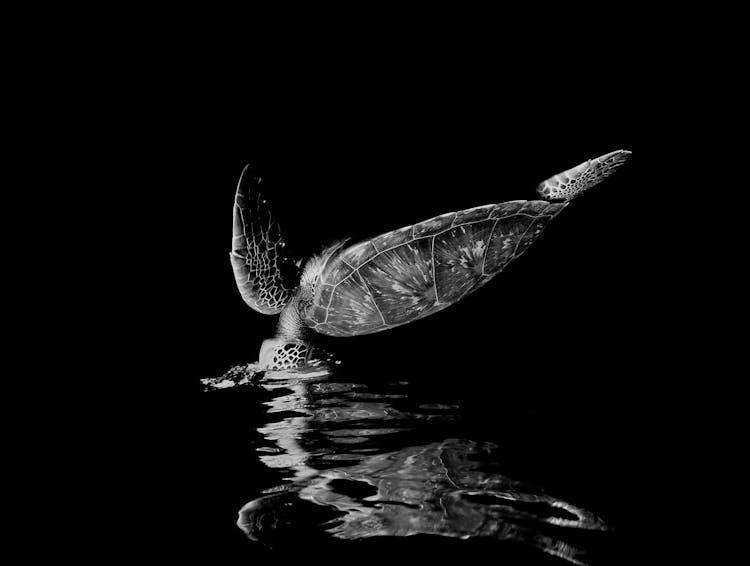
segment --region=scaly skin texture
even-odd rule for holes
[[[233,213],[233,236],[230,257],[237,285],[242,297],[249,306],[264,314],[278,314],[292,298],[294,285],[290,283],[288,274],[292,269],[291,262],[283,254],[284,242],[278,224],[274,221],[268,208],[258,189],[262,180],[246,167],[238,184]]]
[[[309,363],[314,350],[313,343],[313,333],[304,323],[300,314],[301,309],[311,301],[316,283],[328,250],[324,254],[312,258],[306,265],[302,274],[299,287],[296,289],[293,297],[282,310],[274,337],[264,341],[261,347],[259,359],[261,369],[270,370],[291,369],[305,366]],[[341,245],[336,243],[332,248]]]
[[[312,350],[312,346],[302,341],[289,341],[285,339],[272,338],[264,341],[260,351],[259,362],[260,367],[265,370],[273,370],[290,369],[305,366],[309,361]]]
[[[618,150],[587,161],[554,176],[540,183],[537,188],[537,193],[545,199],[570,201],[602,181],[617,170],[625,161],[632,152],[624,150]]]

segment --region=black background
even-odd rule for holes
[[[639,58],[584,50],[578,56],[547,53],[532,62],[513,57],[502,45],[486,50],[381,59],[379,55],[306,58],[304,53],[264,62],[250,50],[246,60],[232,65],[211,60],[152,67],[113,109],[115,119],[102,125],[123,138],[103,166],[120,174],[117,195],[137,213],[127,224],[123,247],[135,267],[124,274],[138,305],[123,317],[124,360],[141,389],[139,402],[148,417],[137,460],[123,465],[142,486],[144,520],[165,556],[200,556],[220,563],[268,558],[259,547],[251,550],[233,522],[238,508],[257,494],[253,484],[265,473],[253,455],[245,421],[255,418],[245,397],[220,402],[201,393],[198,379],[217,376],[235,364],[257,361],[261,341],[272,335],[277,320],[254,313],[239,299],[228,258],[234,190],[243,165],[251,162],[259,172],[292,254],[307,258],[335,239],[368,237],[451,211],[515,199],[534,199],[537,183],[582,161],[621,148],[634,152],[619,172],[580,198],[555,219],[536,243],[492,282],[457,305],[422,321],[380,334],[336,341],[337,351],[355,372],[393,367],[434,380],[436,389],[453,392],[466,408],[484,415],[518,406],[541,412],[558,411],[567,426],[547,432],[550,462],[562,452],[581,466],[561,471],[559,482],[585,485],[592,504],[617,517],[624,547],[634,545],[642,525],[652,520],[637,504],[654,470],[654,407],[674,387],[661,353],[669,322],[669,290],[663,276],[668,258],[664,220],[670,201],[654,179],[672,121],[672,101],[662,95],[660,71]]]
[[[695,537],[675,532],[680,519],[700,530],[724,518],[695,512],[696,499],[734,498],[724,483],[703,478],[697,465],[725,470],[698,441],[715,444],[729,428],[707,429],[725,409],[724,358],[708,348],[709,339],[732,325],[702,323],[703,312],[736,314],[736,304],[721,308],[730,284],[710,265],[728,241],[726,211],[743,210],[734,184],[715,183],[716,171],[731,168],[726,154],[712,161],[698,144],[733,145],[732,137],[704,131],[705,123],[736,129],[740,114],[730,107],[723,78],[739,76],[732,40],[742,36],[700,11],[621,6],[555,10],[535,5],[527,17],[504,5],[484,13],[456,10],[354,14],[316,10],[315,19],[285,6],[283,17],[195,10],[91,12],[36,10],[24,22],[11,19],[8,55],[8,121],[14,126],[7,160],[21,166],[21,180],[6,192],[31,198],[28,216],[7,204],[6,218],[23,223],[7,242],[33,265],[7,274],[7,279],[31,290],[20,324],[9,323],[10,334],[31,337],[18,380],[29,386],[31,406],[9,431],[11,438],[27,424],[43,438],[23,443],[31,487],[14,488],[34,517],[15,521],[35,539],[25,550],[64,551],[50,539],[59,533],[75,555],[93,554],[98,564],[128,554],[172,562],[242,563],[275,558],[247,542],[234,523],[237,510],[272,480],[252,450],[263,411],[252,391],[206,396],[198,379],[218,376],[234,364],[256,361],[261,340],[273,334],[275,319],[254,313],[238,297],[229,262],[231,208],[237,178],[248,161],[259,169],[292,251],[305,258],[333,239],[367,237],[447,212],[506,200],[535,198],[535,184],[586,159],[623,147],[634,153],[618,173],[571,204],[526,253],[483,289],[441,313],[390,332],[338,342],[336,350],[356,376],[396,367],[423,389],[428,378],[443,398],[454,396],[479,428],[497,414],[501,426],[538,439],[529,449],[548,455],[550,492],[572,490],[582,506],[595,509],[619,528],[616,551],[627,564],[647,562],[655,542],[669,553],[681,546],[693,553]],[[310,562],[343,560],[298,541],[289,543]],[[534,482],[536,474],[526,469],[518,478]],[[697,381],[696,399],[686,396]],[[7,293],[10,308],[20,300]]]
[[[216,359],[241,362],[256,354],[261,340],[274,332],[275,319],[256,315],[238,299],[227,258],[232,200],[238,174],[248,161],[258,168],[292,254],[306,258],[337,238],[366,238],[447,212],[505,200],[534,199],[536,183],[577,163],[615,149],[630,149],[634,153],[619,173],[572,204],[530,250],[483,291],[465,299],[461,305],[414,324],[369,337],[341,341],[344,347],[381,352],[384,359],[401,363],[481,364],[493,360],[531,370],[555,387],[601,388],[604,393],[619,391],[617,378],[599,379],[599,372],[632,370],[658,334],[664,315],[653,306],[667,303],[660,273],[668,259],[663,235],[668,191],[651,183],[668,110],[632,71],[601,77],[585,90],[545,71],[530,70],[516,75],[472,78],[478,70],[470,68],[457,77],[441,73],[415,78],[406,70],[375,78],[356,73],[298,74],[278,85],[246,77],[225,101],[216,96],[164,99],[151,115],[156,119],[163,107],[165,122],[157,124],[153,167],[143,208],[148,217],[150,199],[167,196],[168,206],[152,218],[167,233],[155,242],[157,281],[143,274],[143,282],[165,310],[169,340],[162,344],[178,355],[190,351],[192,369],[211,375],[221,370]],[[563,363],[574,379],[557,380]]]

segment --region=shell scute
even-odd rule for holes
[[[502,270],[507,264],[524,250],[539,233],[531,229],[536,222],[538,218],[520,214],[516,214],[499,220],[496,225],[485,258],[484,271],[485,275],[493,275]],[[533,237],[531,239],[525,238],[530,231]],[[523,239],[524,245],[520,246]]]
[[[327,323],[323,323],[315,326],[314,330],[319,333],[331,336],[345,336],[346,334]]]
[[[350,265],[355,268],[359,267],[360,265],[369,260],[377,253],[370,240],[367,240],[353,246],[343,251],[340,257]]]
[[[321,285],[316,293],[317,297],[316,298],[315,303],[324,307],[328,305],[330,301],[331,295],[334,289],[334,286],[327,284]]]
[[[548,207],[544,210],[544,214],[548,216],[550,220],[553,218],[569,204],[568,202],[548,202]]]
[[[417,238],[428,235],[446,228],[450,227],[457,213],[454,212],[445,214],[429,219],[418,224],[414,225],[414,237]]]
[[[433,277],[432,244],[429,239],[423,239],[397,247],[382,253],[373,260],[360,268],[359,272],[371,291],[386,324],[394,325],[418,318],[428,312],[436,302],[436,295]]]
[[[383,326],[383,321],[371,295],[367,287],[357,272],[340,282],[336,287],[332,295],[329,311],[336,313],[335,320],[328,320],[328,325],[342,331],[344,335],[353,335],[374,332],[378,327]]]
[[[490,217],[495,219],[500,218],[514,214],[528,201],[522,200],[517,200],[515,201],[510,201],[496,205],[492,212],[491,211]]]
[[[313,321],[317,324],[321,324],[325,323],[328,311],[324,308],[316,305],[312,305],[307,311],[307,315]]]
[[[326,284],[335,286],[352,273],[354,268],[345,261],[343,258],[335,258],[330,261],[326,271]]]
[[[435,266],[435,276],[437,288],[437,294],[440,302],[454,302],[477,286],[483,278],[484,259],[489,245],[492,231],[496,221],[488,218],[485,222],[478,221],[472,224],[458,225],[447,231],[436,236],[434,244]]]
[[[545,211],[549,204],[547,201],[537,200],[533,201],[528,201],[520,208],[518,212],[520,213],[536,215],[542,214]]]
[[[373,243],[376,249],[382,252],[382,251],[407,242],[412,239],[412,227],[410,226],[384,234],[374,239]]]
[[[474,222],[487,219],[495,207],[495,205],[486,205],[464,210],[457,213],[453,222],[453,226],[468,222]]]

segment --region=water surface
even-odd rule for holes
[[[479,390],[456,394],[458,384],[448,387],[420,376],[355,373],[321,367],[298,372],[259,372],[253,364],[234,367],[221,377],[204,380],[207,395],[218,403],[241,397],[248,409],[248,443],[236,447],[267,471],[237,490],[249,495],[236,510],[235,528],[245,536],[248,556],[261,549],[274,555],[289,552],[291,543],[308,548],[325,548],[327,553],[397,552],[406,541],[418,550],[462,553],[478,545],[518,563],[604,564],[613,561],[614,529],[610,506],[596,501],[596,493],[586,493],[577,482],[565,483],[583,462],[565,459],[565,447],[544,445],[560,438],[560,430],[582,427],[574,409],[540,410],[534,399],[484,400]]]

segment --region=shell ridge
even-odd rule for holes
[[[431,259],[432,281],[435,294],[436,301],[434,306],[440,305],[440,298],[438,292],[437,286],[436,269],[435,246],[435,241],[437,234],[432,236],[431,247]]]
[[[530,222],[523,234],[518,238],[511,257],[511,261],[518,257],[517,252],[520,244],[533,225],[537,223],[539,218],[538,216],[531,222]],[[522,250],[521,254],[524,251]],[[510,262],[506,262],[506,264]]]
[[[485,268],[487,256],[490,248],[496,227],[500,220],[500,218],[496,219],[492,229],[489,235],[486,248],[484,252],[482,264],[482,276],[488,276],[485,272]]]

